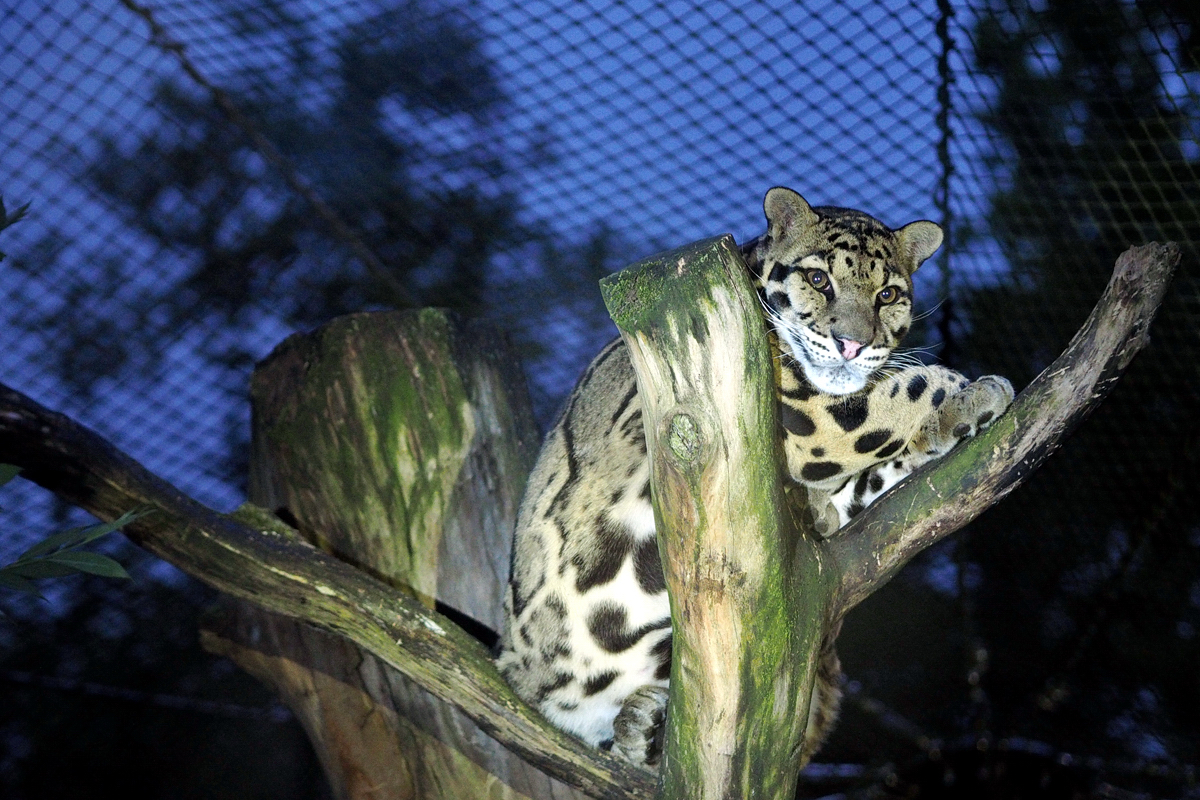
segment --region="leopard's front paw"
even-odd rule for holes
[[[655,685],[646,685],[632,692],[625,700],[614,721],[613,750],[631,762],[651,766],[656,765],[661,758],[668,689]]]
[[[920,450],[929,456],[941,455],[947,452],[963,439],[970,438],[986,428],[1008,408],[1015,395],[1012,385],[1005,377],[994,375],[986,375],[970,383],[960,391],[948,397],[922,428],[920,436],[924,441],[919,443]]]

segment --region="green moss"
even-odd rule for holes
[[[299,532],[284,522],[273,513],[252,503],[246,502],[239,506],[230,516],[235,520],[253,529],[266,533],[276,534],[292,540],[297,540],[301,538]]]
[[[324,547],[336,552],[355,552],[357,561],[396,585],[411,585],[421,594],[431,594],[436,585],[438,544],[446,508],[474,431],[466,390],[454,362],[450,323],[443,311],[425,309],[415,313],[381,315],[359,314],[341,318],[290,345],[297,351],[279,356],[292,358],[304,367],[295,397],[275,419],[266,434],[286,459],[303,503],[315,512],[293,511],[322,534]]]
[[[667,309],[688,309],[693,307],[697,298],[709,296],[711,285],[717,280],[724,280],[725,265],[742,263],[731,235],[725,235],[703,240],[649,257],[605,278],[600,281],[602,296],[611,316],[618,327],[625,331],[647,330],[662,319]],[[720,266],[717,272],[712,271],[712,266]]]

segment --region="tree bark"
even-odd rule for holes
[[[660,552],[672,608],[673,643],[668,730],[661,777],[663,799],[734,797],[739,785],[764,798],[792,798],[820,641],[829,624],[829,604],[835,586],[814,539],[799,532],[784,500],[784,476],[777,419],[774,371],[762,316],[745,267],[730,237],[700,243],[644,262],[602,282],[605,299],[627,345],[637,376],[647,440]]]
[[[1179,254],[1173,245],[1136,248],[1123,257],[1105,294],[1071,347],[988,433],[908,478],[831,540],[818,541],[794,523],[780,482],[774,405],[764,400],[770,365],[762,338],[762,321],[740,259],[727,236],[649,260],[606,282],[606,299],[635,356],[647,410],[644,420],[653,454],[654,492],[678,642],[662,792],[664,797],[781,797],[791,774],[819,635],[922,548],[943,537],[1017,486],[1104,394],[1141,345]],[[651,776],[556,731],[515,697],[499,677],[480,642],[366,564],[360,569],[312,546],[279,519],[250,507],[235,517],[217,514],[185,496],[89,430],[6,387],[0,387],[0,461],[23,467],[23,476],[107,521],[140,504],[157,510],[124,529],[132,540],[223,592],[337,636],[455,706],[489,735],[549,775],[598,798],[651,797]],[[309,665],[295,684],[320,680],[320,665]],[[709,720],[716,725],[721,745],[703,742]],[[260,648],[264,661],[281,655],[283,644]],[[794,593],[811,585],[825,594],[796,598]],[[340,538],[315,530],[330,548]],[[410,563],[430,563],[425,553],[412,556]],[[680,700],[718,705],[684,707]],[[694,539],[689,519],[706,538]],[[429,600],[429,583],[415,592]]]

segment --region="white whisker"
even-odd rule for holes
[[[912,322],[917,322],[930,316],[936,312],[945,303],[948,298],[942,298],[933,306],[927,310],[918,314],[912,315]]]

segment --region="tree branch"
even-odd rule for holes
[[[828,622],[833,573],[822,568],[816,540],[799,534],[785,499],[773,363],[761,311],[746,267],[731,236],[702,241],[646,260],[602,281],[604,298],[627,346],[636,375],[650,462],[659,551],[671,602],[672,666],[661,800],[703,797],[793,798],[816,669],[815,659]]]
[[[153,474],[94,432],[0,383],[0,462],[17,464],[27,478],[102,519],[110,521],[134,506],[149,505],[156,511],[123,529],[132,541],[220,591],[344,636],[376,655],[432,693],[458,707],[490,735],[546,773],[597,798],[649,798],[654,794],[651,774],[588,747],[552,727],[514,695],[496,671],[485,649],[447,618],[424,608],[417,600],[308,545],[274,517],[263,512],[253,528],[201,505]]]
[[[987,431],[917,472],[886,494],[825,543],[841,568],[841,583],[836,609],[841,615],[873,593],[915,555],[959,529],[1018,487],[1107,395],[1137,352],[1149,341],[1148,328],[1164,296],[1180,254],[1176,244],[1153,244],[1128,249],[1119,257],[1105,293],[1065,351],[1018,396],[1010,409]]]

